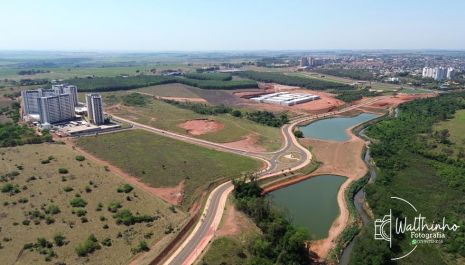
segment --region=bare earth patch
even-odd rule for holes
[[[320,91],[308,90],[298,90],[294,92],[302,93],[311,94],[320,96],[320,99],[293,106],[291,108],[305,111],[317,114],[332,111],[336,109],[336,108],[345,104],[344,102],[334,97],[334,94],[329,93]]]
[[[236,141],[222,144],[228,147],[235,148],[248,151],[251,152],[263,152],[267,150],[262,146],[258,145],[259,136],[255,134],[250,134],[246,136],[246,138]]]
[[[168,100],[172,100],[182,102],[191,102],[204,103],[208,102],[204,99],[202,98],[194,98],[176,97],[159,97],[159,98]]]
[[[436,95],[434,94],[399,94],[395,96],[385,97],[382,99],[373,103],[373,104],[368,105],[368,107],[381,108],[397,107],[399,105],[403,103],[417,99],[422,98],[434,97]]]
[[[153,188],[154,191],[159,197],[168,202],[175,205],[180,205],[183,199],[184,195],[184,181],[181,181],[177,186],[173,187],[157,188]]]
[[[221,123],[213,120],[203,119],[198,119],[194,120],[190,120],[178,125],[180,127],[186,130],[186,132],[192,135],[201,135],[221,131],[224,127],[225,126]]]

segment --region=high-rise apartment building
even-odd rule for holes
[[[434,80],[441,81],[447,78],[448,80],[450,75],[451,74],[448,74],[450,68],[440,67],[433,67],[435,68],[428,67],[424,67],[422,73],[422,77],[425,78],[433,78]]]
[[[105,120],[104,119],[103,106],[103,102],[101,97],[100,94],[92,93],[90,94],[86,94],[86,102],[89,121],[90,122],[96,125],[99,125],[104,124]]]
[[[70,94],[61,94],[57,95],[40,97],[37,99],[37,103],[39,111],[40,121],[43,124],[47,123],[51,124],[71,120],[75,118],[75,112],[73,103]]]

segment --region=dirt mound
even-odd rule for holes
[[[203,119],[198,119],[194,120],[189,120],[183,123],[178,125],[180,127],[186,130],[186,132],[192,135],[202,135],[204,134],[216,132],[222,130],[225,126],[221,123],[213,120]]]
[[[225,146],[235,148],[252,152],[263,152],[267,150],[264,147],[257,144],[259,139],[259,136],[254,134],[249,134],[245,138],[238,141],[226,143],[222,144],[225,145]]]

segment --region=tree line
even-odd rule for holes
[[[231,89],[252,88],[257,87],[257,83],[255,81],[247,80],[227,80],[213,79],[194,79],[182,77],[168,76],[140,75],[135,76],[98,77],[80,78],[69,79],[64,82],[77,86],[81,92],[99,92],[112,91],[127,90],[150,86],[173,83],[179,83],[197,87],[203,89]],[[202,75],[206,78],[209,77],[209,74],[191,74],[194,75]]]
[[[262,196],[262,189],[254,178],[249,183],[245,179],[233,181],[234,187],[234,196],[237,209],[248,215],[264,234],[252,241],[248,247],[252,256],[247,259],[246,265],[269,265],[273,264],[294,265],[309,264],[310,260],[308,252],[305,246],[305,241],[309,239],[308,231],[304,228],[296,227],[287,219],[283,213],[271,206],[271,202],[266,198]]]
[[[286,75],[282,73],[268,72],[244,71],[242,72],[237,72],[236,75],[246,78],[263,82],[267,82],[276,83],[284,85],[304,87],[304,88],[316,90],[350,90],[354,89],[351,86],[334,82],[295,76]]]
[[[448,132],[444,130],[435,131],[433,125],[451,118],[457,110],[465,108],[465,93],[452,93],[433,98],[413,101],[400,106],[398,118],[388,118],[367,128],[366,134],[370,137],[375,139],[370,146],[371,154],[378,170],[376,181],[366,187],[367,200],[375,215],[382,216],[391,208],[395,209],[393,214],[398,217],[404,216],[406,210],[401,205],[393,208],[393,202],[389,198],[394,195],[406,198],[414,203],[423,216],[427,216],[429,221],[435,220],[440,222],[444,216],[449,223],[456,223],[461,226],[459,230],[447,235],[447,240],[442,244],[420,254],[413,253],[410,262],[423,263],[417,259],[436,260],[448,254],[465,257],[465,231],[464,224],[465,212],[463,208],[465,201],[465,158],[459,155],[453,157],[443,148],[434,148],[440,144],[455,148],[454,144],[448,140]],[[408,238],[398,237],[393,237],[393,245],[391,249],[383,242],[373,240],[373,233],[372,224],[362,230],[362,234],[356,242],[350,264],[393,264],[389,257],[398,256],[407,243]],[[411,183],[409,187],[405,187],[405,182]]]
[[[162,101],[180,108],[187,109],[199,114],[206,115],[229,114],[235,117],[240,118],[246,117],[245,118],[254,122],[268,126],[275,127],[280,127],[285,124],[288,123],[289,119],[286,113],[282,113],[278,115],[268,111],[260,111],[242,112],[241,110],[232,108],[228,106],[222,104],[218,105],[212,105],[200,103],[175,101],[175,100],[162,99]]]

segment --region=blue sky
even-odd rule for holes
[[[0,0],[0,49],[53,50],[197,51],[216,50],[265,50],[358,49],[465,49],[465,1],[457,0],[444,1],[424,0],[288,0],[277,1],[269,0],[190,0],[168,0],[164,1],[148,0],[60,0]]]

